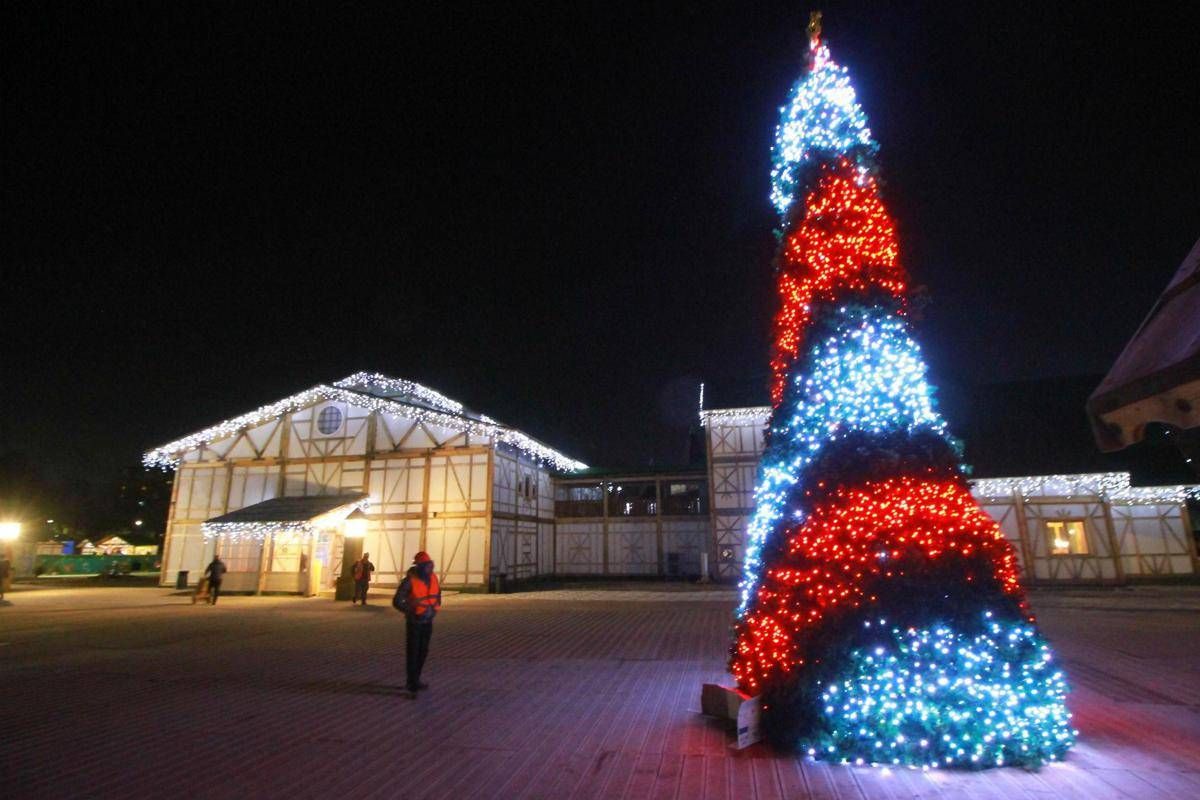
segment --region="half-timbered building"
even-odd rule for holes
[[[420,549],[431,553],[447,586],[484,586],[493,570],[521,578],[553,571],[553,496],[550,483],[551,469],[568,473],[586,466],[525,434],[417,383],[361,372],[329,385],[321,384],[157,448],[144,456],[146,464],[177,468],[163,553],[163,584],[177,583],[182,572],[193,584],[217,550],[227,564],[229,589],[313,592],[330,588],[341,571],[347,538],[358,538],[377,568],[376,581],[396,584]],[[277,498],[327,498],[322,502],[280,504]]]
[[[1014,546],[1027,584],[1118,583],[1139,579],[1155,579],[1196,574],[1200,569],[1186,499],[1194,487],[1179,485],[1132,487],[1128,471],[977,479],[971,482],[972,492]],[[770,410],[767,406],[703,410],[700,418],[706,431],[713,534],[714,567],[717,577],[732,580],[740,577],[748,524],[754,509],[754,488]]]
[[[146,464],[177,468],[162,561],[163,584],[195,583],[215,551],[228,563],[228,590],[314,593],[332,588],[349,560],[366,551],[376,566],[375,581],[395,586],[419,549],[432,554],[447,585],[484,588],[501,575],[508,582],[540,577],[702,577],[731,581],[739,579],[769,409],[763,406],[701,410],[706,462],[686,468],[636,472],[596,470],[425,386],[376,374],[362,372],[331,384],[317,386],[159,447],[145,455]],[[1110,583],[1193,574],[1199,572],[1185,485],[1134,487],[1125,471],[974,480],[973,492],[1014,545],[1029,583]]]

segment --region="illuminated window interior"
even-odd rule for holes
[[[1050,551],[1052,555],[1083,555],[1088,553],[1087,541],[1082,520],[1064,520],[1060,521],[1047,521],[1050,544]]]

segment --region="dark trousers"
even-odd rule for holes
[[[355,585],[354,596],[351,603],[353,603],[361,599],[364,605],[366,604],[369,585],[369,581],[365,580],[356,580]]]
[[[407,688],[414,691],[419,687],[421,672],[427,656],[433,628],[432,621],[426,622],[418,622],[409,614],[406,618],[406,648]]]
[[[209,600],[210,604],[216,604],[220,591],[221,581],[210,581],[209,588],[210,599]]]

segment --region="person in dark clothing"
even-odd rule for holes
[[[419,679],[428,653],[434,619],[441,605],[440,582],[434,571],[434,562],[428,554],[423,551],[414,556],[414,564],[408,571],[397,592],[397,605],[403,609],[406,617],[406,689],[410,698],[415,698],[419,690],[429,687]]]
[[[356,603],[360,598],[364,607],[367,603],[367,597],[371,575],[375,568],[373,564],[369,560],[369,553],[364,553],[361,559],[355,562],[353,568],[353,575],[355,583],[354,595],[352,600],[352,604]]]
[[[0,600],[3,600],[12,575],[12,569],[10,561],[5,554],[0,554]]]
[[[209,604],[215,605],[218,598],[223,577],[227,570],[225,563],[220,559],[219,555],[214,554],[214,558],[207,567],[204,574],[209,579]]]

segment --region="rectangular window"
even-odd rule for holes
[[[605,485],[608,504],[608,513],[610,517],[623,516],[653,516],[657,514],[657,491],[655,482],[611,482]]]
[[[603,517],[604,500],[602,487],[598,484],[584,485],[567,485],[559,484],[555,489],[555,515],[562,518],[577,517]]]
[[[261,543],[250,539],[232,541],[224,537],[217,544],[217,549],[229,572],[257,572],[260,564]],[[201,574],[208,563],[201,568]]]
[[[663,515],[702,515],[708,513],[706,489],[706,481],[689,481],[687,482],[664,482]]]
[[[1051,555],[1085,555],[1089,553],[1083,520],[1061,520],[1046,522],[1049,536],[1050,551]]]

